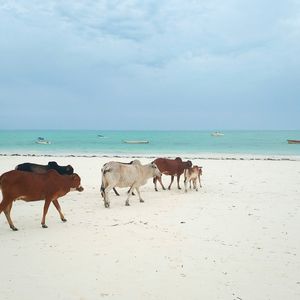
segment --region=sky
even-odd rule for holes
[[[275,129],[300,129],[300,0],[143,0],[106,0],[78,1],[0,0],[0,129],[131,129],[146,130]]]

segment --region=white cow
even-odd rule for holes
[[[197,178],[199,181],[199,186],[202,187],[200,177],[202,174],[202,167],[200,167],[196,165],[194,165],[194,166],[184,170],[184,176],[185,192],[187,192],[187,185],[188,181],[190,184],[190,188],[191,188],[191,184],[193,181],[193,188],[197,190],[195,191],[198,191],[197,182]]]
[[[142,165],[139,160],[135,160],[129,164],[117,162],[112,161],[105,164],[101,170],[102,174],[102,178],[101,193],[104,199],[104,204],[107,209],[110,205],[108,194],[110,190],[116,187],[129,187],[127,200],[124,205],[129,206],[129,200],[133,190],[135,189],[138,194],[140,202],[144,202],[140,194],[139,187],[147,183],[147,179],[162,175],[156,165],[153,163]]]

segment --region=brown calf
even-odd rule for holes
[[[185,192],[187,192],[187,185],[188,181],[190,184],[190,188],[191,188],[191,184],[193,181],[193,188],[197,190],[195,191],[198,191],[197,182],[197,178],[199,181],[199,186],[202,187],[200,177],[202,174],[202,167],[200,167],[196,165],[194,165],[194,166],[184,170],[184,176]]]
[[[32,173],[23,171],[14,170],[2,174],[0,178],[0,187],[2,191],[2,201],[0,204],[0,215],[3,210],[4,212],[10,227],[12,230],[16,231],[17,229],[14,225],[10,216],[13,201],[18,200],[23,200],[27,202],[41,200],[45,200],[42,219],[41,223],[43,228],[48,228],[45,223],[46,215],[50,204],[52,201],[54,205],[59,213],[61,219],[64,223],[66,221],[59,205],[58,198],[63,196],[72,190],[82,191],[83,189],[80,184],[81,180],[77,174],[67,175],[60,175],[54,170],[49,170],[47,173],[41,174]]]
[[[169,175],[171,176],[171,180],[170,184],[168,188],[170,191],[174,178],[175,174],[177,177],[177,183],[178,189],[181,189],[179,184],[180,176],[183,174],[184,170],[192,166],[192,162],[190,161],[183,162],[181,158],[178,157],[174,159],[160,158],[158,158],[153,161],[155,163],[162,174]],[[157,180],[159,181],[163,189],[165,190],[165,188],[162,182],[161,177],[157,177],[153,180],[155,187],[156,192],[157,190]]]

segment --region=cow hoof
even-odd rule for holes
[[[67,222],[67,219],[64,218],[60,219],[64,222]]]
[[[139,202],[144,203],[144,200],[142,199],[139,200],[141,201]]]
[[[48,228],[48,226],[46,224],[42,224],[42,228]]]
[[[156,193],[158,190],[156,187],[155,189]]]
[[[178,187],[179,190],[181,190],[181,187]]]
[[[163,186],[163,190],[166,190],[165,186],[164,188]],[[170,191],[170,188],[169,189]]]
[[[131,205],[127,202],[126,201],[125,206],[129,206]]]
[[[105,208],[109,208],[110,207],[109,203],[105,203]]]
[[[9,227],[14,231],[18,231],[18,229],[16,227],[12,226]]]

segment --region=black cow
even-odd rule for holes
[[[74,170],[72,166],[70,165],[64,166],[60,166],[54,161],[50,161],[52,162],[48,162],[48,165],[43,165],[31,163],[26,163],[20,164],[16,166],[15,170],[24,171],[42,174],[46,173],[49,170],[55,170],[61,175],[70,175],[74,173]]]

